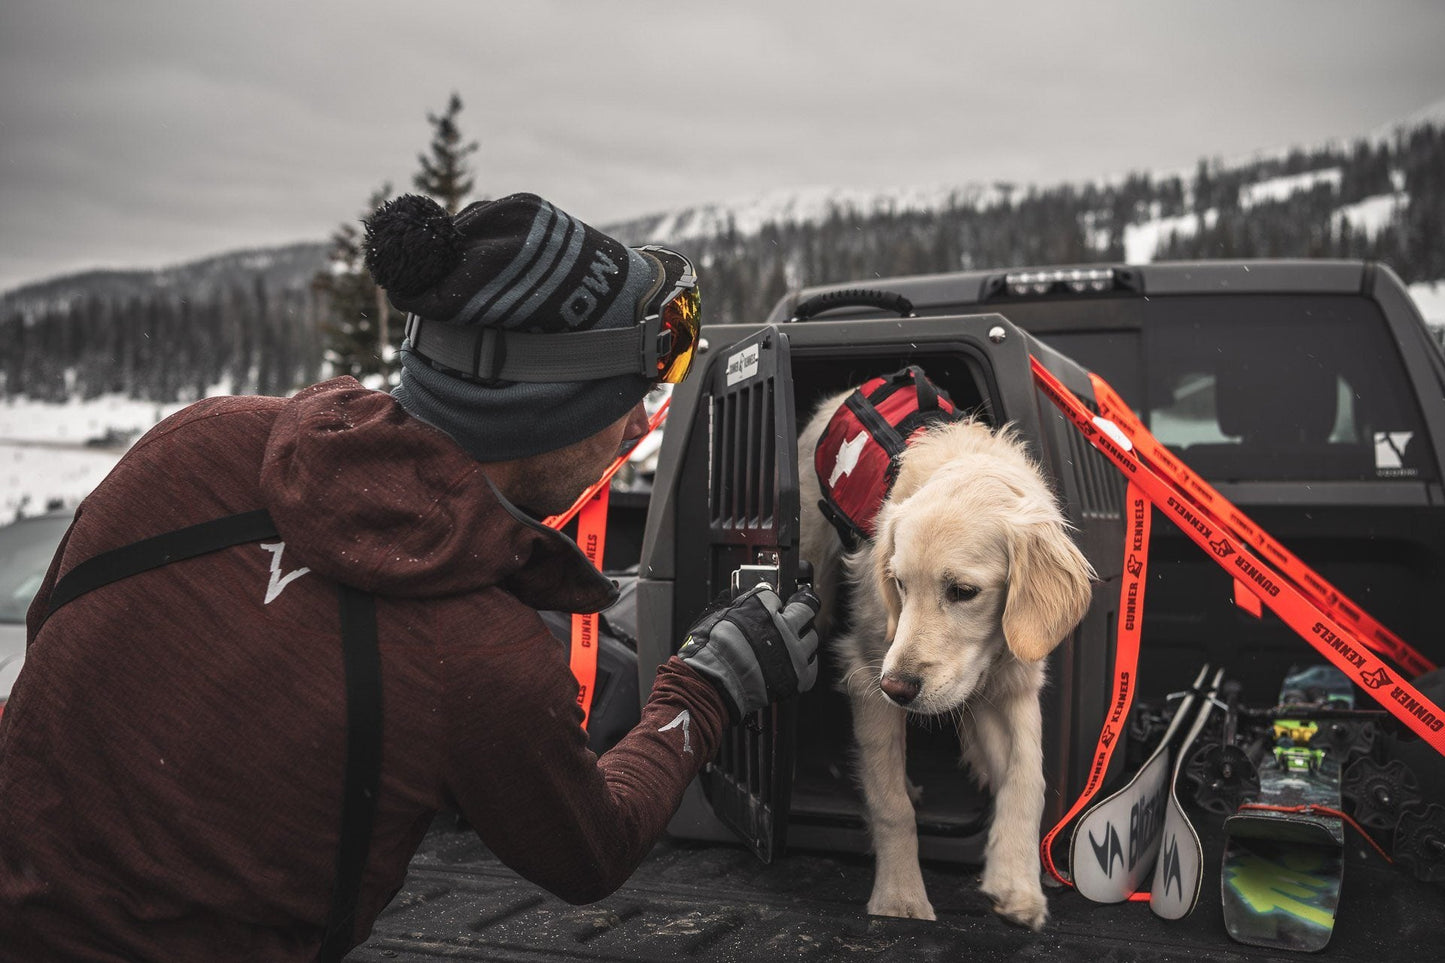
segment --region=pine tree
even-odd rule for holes
[[[445,113],[439,116],[428,112],[428,120],[434,129],[430,147],[430,156],[423,154],[417,155],[422,169],[412,180],[417,189],[436,199],[451,215],[460,209],[462,200],[472,193],[474,180],[466,163],[467,156],[478,149],[477,141],[461,146],[462,138],[455,119],[463,107],[460,97],[453,91]]]
[[[328,267],[313,278],[312,289],[319,296],[325,360],[335,375],[348,375],[382,385],[392,384],[392,370],[402,331],[401,318],[372,279],[364,264],[363,235],[358,221],[346,221],[332,234]],[[392,190],[388,182],[371,196],[365,213],[369,214],[390,197]]]

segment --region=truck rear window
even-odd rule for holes
[[[1152,432],[1196,470],[1211,480],[1358,480],[1433,477],[1427,439],[1398,350],[1377,307],[1365,297],[1294,296],[1172,297],[1116,301],[1108,310],[1125,330],[1038,330],[1039,337],[1106,378],[1141,415]],[[1038,303],[1009,311],[1026,329]],[[1069,304],[1047,305],[1052,323]]]

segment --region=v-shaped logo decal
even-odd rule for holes
[[[269,604],[280,595],[284,588],[297,578],[309,572],[309,567],[302,567],[283,575],[281,571],[281,559],[285,546],[283,541],[273,543],[261,543],[261,548],[271,552],[273,556],[270,567],[270,577],[263,604]]]
[[[1088,838],[1101,868],[1107,877],[1112,878],[1112,867],[1116,856],[1121,867],[1125,865],[1124,854],[1118,834],[1111,823],[1105,826],[1105,839],[1101,841],[1095,840],[1091,829],[1088,834]]]
[[[660,728],[657,732],[665,732],[681,726],[683,733],[683,752],[691,755],[693,751],[690,742],[690,732],[691,716],[689,710],[683,709],[672,721]]]

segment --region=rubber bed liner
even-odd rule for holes
[[[1273,954],[1232,942],[1225,933],[1219,901],[1220,832],[1199,819],[1206,867],[1200,904],[1191,917],[1174,923],[1155,918],[1145,903],[1096,906],[1071,891],[1050,891],[1051,922],[1038,934],[996,918],[978,887],[978,867],[925,862],[924,875],[938,918],[936,922],[870,917],[863,911],[872,883],[871,858],[791,851],[769,867],[733,846],[664,839],[620,891],[595,904],[573,907],[518,877],[499,862],[471,831],[439,818],[413,860],[406,883],[374,927],[371,938],[346,957],[351,961],[499,960],[506,961],[808,961],[851,960],[1088,961],[1092,963],[1337,960],[1366,962],[1439,959],[1445,924],[1445,889],[1420,883],[1391,867],[1356,837],[1348,839],[1344,889],[1333,940],[1322,954]]]

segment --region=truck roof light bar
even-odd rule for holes
[[[1055,293],[1103,293],[1116,288],[1117,277],[1114,268],[1066,268],[1049,270],[1013,272],[1005,275],[1006,289],[1009,295],[1015,297],[1035,297]]]

